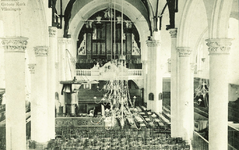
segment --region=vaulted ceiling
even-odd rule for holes
[[[148,27],[151,33],[154,31],[160,30],[161,28],[161,21],[163,14],[166,9],[170,10],[170,14],[169,17],[171,17],[170,22],[166,23],[169,24],[167,28],[174,28],[174,15],[177,11],[177,1],[179,0],[106,0],[109,6],[111,2],[113,7],[113,4],[119,5],[121,5],[117,7],[121,7],[122,3],[126,9],[126,5],[130,5],[134,7],[141,14],[138,16],[136,16],[136,20],[142,20],[142,18],[147,21]],[[56,0],[56,6],[55,4],[56,12],[59,17],[64,17],[65,24],[64,28],[65,32],[64,36],[67,37],[67,31],[69,27],[69,23],[72,19],[77,13],[80,10],[88,4],[92,3],[93,4],[102,3],[102,1],[98,0],[67,0],[69,1],[63,0]],[[129,11],[133,11],[131,10],[126,10]],[[89,18],[85,18],[83,19],[87,19]]]

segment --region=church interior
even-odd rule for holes
[[[239,9],[239,0],[101,0],[1,0],[0,21],[0,150],[6,150],[128,150],[182,150],[239,150]]]

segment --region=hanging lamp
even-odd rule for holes
[[[134,123],[134,115],[131,113],[130,109],[134,107],[134,105],[131,100],[128,85],[128,79],[124,77],[123,76],[123,72],[125,71],[126,65],[126,60],[124,55],[123,54],[123,27],[124,23],[123,16],[123,0],[121,0],[121,49],[120,54],[118,59],[116,59],[116,27],[116,19],[115,2],[117,1],[114,1],[114,15],[113,19],[114,20],[110,19],[111,23],[111,33],[113,33],[112,30],[112,21],[114,24],[113,23],[114,36],[112,40],[112,46],[113,50],[111,52],[114,54],[111,54],[111,61],[112,65],[116,65],[119,70],[121,72],[111,79],[113,80],[108,80],[101,90],[97,89],[100,91],[103,90],[105,93],[99,102],[96,102],[96,98],[94,98],[95,102],[95,103],[100,104],[98,103],[103,103],[103,105],[110,105],[110,109],[106,109],[102,108],[102,118],[99,120],[104,120],[105,122],[105,126],[107,130],[113,129],[113,128],[118,121],[122,129],[124,128],[126,119],[132,126]],[[135,127],[137,127],[136,124]]]

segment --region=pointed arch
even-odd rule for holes
[[[228,36],[228,25],[231,11],[232,7],[233,0],[215,0],[213,7],[212,16],[212,18],[209,23],[209,38],[227,38]]]
[[[79,9],[79,10],[74,16],[71,20],[69,29],[69,33],[70,33],[73,40],[76,41],[77,39],[78,34],[83,26],[85,21],[92,15],[97,12],[101,10],[105,9],[109,7],[109,2],[106,0],[102,0],[102,1],[95,3],[94,1],[88,2],[90,3],[85,4],[85,6]],[[139,33],[140,39],[146,39],[144,38],[150,35],[150,33],[149,27],[147,21],[144,17],[141,17],[139,20],[139,16],[142,16],[141,12],[134,6],[130,3],[126,1],[125,0],[123,6],[124,10],[124,14],[130,18],[134,24],[137,29]],[[121,11],[122,7],[120,2],[115,2],[115,9],[119,11]],[[77,44],[73,45],[76,46],[76,45]],[[74,46],[73,49],[75,48]]]

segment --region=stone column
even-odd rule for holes
[[[58,43],[59,47],[57,48],[59,48],[58,52],[59,56],[58,54],[59,59],[57,60],[59,60],[58,77],[59,82],[57,83],[58,90],[59,96],[59,100],[61,104],[62,107],[63,105],[63,113],[65,113],[65,112],[64,95],[61,95],[62,86],[64,85],[60,84],[59,83],[61,81],[65,81],[66,79],[66,69],[65,69],[67,64],[66,63],[66,45],[67,39],[65,38],[58,38]]]
[[[45,142],[49,141],[48,132],[48,110],[47,83],[48,85],[47,78],[47,63],[48,47],[44,46],[36,46],[38,47],[34,47],[36,58],[36,64],[35,79],[36,79],[34,84],[38,86],[34,87],[36,88],[36,103],[34,106],[36,105],[35,110],[33,110],[34,114],[38,114],[36,116],[32,116],[33,118],[32,123],[31,121],[31,126],[35,126],[36,127],[32,128],[36,130],[31,132],[35,132],[33,137],[34,137],[37,142]]]
[[[1,45],[0,48],[0,88],[5,88],[5,72],[4,65],[5,67],[4,62],[4,49]],[[4,35],[1,35],[1,32],[2,34],[4,30],[2,29],[1,28],[2,25],[0,21],[0,33],[1,31],[0,36],[2,37]]]
[[[171,136],[174,137],[179,137],[179,133],[180,129],[179,128],[178,121],[180,117],[178,111],[179,111],[178,108],[178,58],[179,60],[178,52],[176,48],[177,34],[177,29],[170,29],[171,41],[171,83],[170,96],[171,114]]]
[[[58,38],[58,49],[59,47],[58,51],[58,55],[59,59],[58,57],[59,63],[59,77],[60,81],[63,80],[65,80],[65,64],[66,66],[65,62],[66,46],[67,39],[65,38]]]
[[[72,45],[71,41],[72,43],[71,39],[66,39],[66,48],[65,52],[66,60],[66,66],[65,70],[66,68],[65,72],[66,76],[65,75],[67,81],[68,80],[73,80],[75,73],[74,74],[75,70],[75,65],[74,67],[75,61],[75,56],[74,58],[72,54],[71,43]]]
[[[59,108],[61,103],[60,98],[60,94],[61,92],[59,90],[60,86],[59,73],[59,62],[56,62],[55,65],[56,72],[55,81],[55,92],[56,90],[55,95],[55,105],[56,111],[55,112],[56,114],[55,114],[57,118],[57,115],[59,112]]]
[[[190,125],[191,123],[190,110],[192,110],[191,105],[192,107],[193,100],[191,97],[191,89],[190,91],[191,86],[191,82],[190,78],[191,76],[190,59],[189,55],[190,57],[191,52],[190,48],[186,47],[178,47],[179,57],[179,81],[178,79],[179,87],[178,85],[179,91],[179,96],[178,94],[179,99],[178,103],[179,109],[178,113],[180,117],[178,124],[179,128],[180,137],[183,137],[184,140],[190,140]]]
[[[23,37],[13,37],[7,38],[2,39],[2,44],[5,50],[5,76],[6,98],[6,149],[14,149],[12,150],[21,149],[26,149],[26,125],[25,102],[26,97],[25,92],[25,51],[27,44],[27,38]]]
[[[32,140],[36,140],[36,134],[38,129],[35,127],[38,127],[34,124],[37,122],[37,106],[38,108],[37,103],[37,86],[38,86],[35,81],[37,80],[35,76],[35,72],[36,64],[28,64],[28,67],[30,71],[31,75],[31,138]]]
[[[148,97],[147,88],[147,67],[148,69],[147,65],[147,61],[145,60],[143,61],[142,62],[142,68],[143,74],[142,72],[143,78],[143,83],[144,91],[144,95],[143,99],[144,103],[146,103],[148,98],[146,97]]]
[[[194,72],[196,65],[195,63],[190,63],[190,75],[191,73],[190,78],[190,91],[191,89],[190,94],[191,94],[190,97],[191,102],[188,104],[190,104],[189,108],[190,107],[189,111],[190,115],[189,113],[190,117],[190,127],[189,136],[190,140],[193,140],[194,124]]]
[[[148,42],[147,40],[148,50],[148,62],[149,68],[148,66],[147,85],[147,109],[151,109],[153,111],[157,113],[162,113],[162,74],[160,58],[160,41],[158,40],[149,40]]]
[[[50,139],[55,139],[55,96],[56,88],[55,90],[56,80],[56,71],[55,64],[56,60],[55,56],[57,49],[57,28],[55,27],[51,27],[50,25],[49,30],[49,50],[47,58],[47,79],[48,85],[47,89],[48,95],[48,125],[49,129],[48,134]]]
[[[209,72],[209,80],[210,84],[209,89],[209,141],[210,141],[209,145],[209,149],[216,150],[224,150],[228,148],[228,64],[229,54],[231,43],[231,39],[225,39],[221,38],[223,39],[210,39],[206,40],[207,42],[209,53],[210,58],[209,67],[210,67]]]

